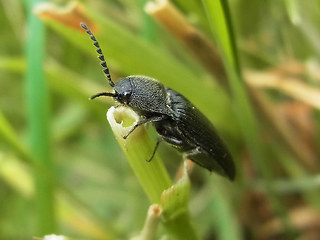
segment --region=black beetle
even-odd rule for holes
[[[190,159],[199,165],[211,171],[214,171],[221,175],[233,180],[235,176],[235,167],[231,155],[209,120],[189,101],[184,96],[173,90],[164,86],[159,82],[151,77],[141,76],[131,76],[121,79],[115,84],[111,79],[107,65],[98,42],[95,37],[85,24],[81,23],[81,27],[84,28],[89,35],[97,49],[103,70],[108,79],[110,86],[114,88],[114,93],[106,92],[99,93],[90,97],[93,99],[102,96],[108,96],[113,97],[115,101],[131,108],[144,118],[134,126],[124,138],[125,139],[139,126],[146,123],[152,122],[156,129],[159,135],[157,142],[151,157],[148,161],[151,161],[161,141],[165,141],[173,146],[183,153],[184,158]]]

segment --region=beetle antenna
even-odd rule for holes
[[[100,59],[101,63],[100,63],[103,68],[103,71],[107,77],[108,81],[109,81],[109,85],[112,87],[114,87],[114,83],[111,78],[108,67],[107,66],[105,59],[99,44],[97,40],[91,31],[84,23],[80,23],[81,27],[86,30],[86,32],[90,37],[93,42],[94,42],[93,45],[97,48],[96,52],[99,54],[98,58]]]
[[[98,97],[105,96],[106,96],[110,97],[108,96],[115,97],[115,94],[113,93],[105,92],[101,92],[103,93],[99,93],[94,95],[90,97],[90,100],[92,100]]]

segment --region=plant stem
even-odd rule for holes
[[[155,145],[149,143],[151,142],[144,127],[140,126],[132,132],[127,139],[122,139],[139,120],[139,116],[131,109],[126,107],[121,106],[116,108],[112,107],[108,110],[107,117],[114,134],[117,140],[125,154],[132,168],[147,196],[152,203],[159,203],[163,209],[163,222],[170,235],[175,239],[192,240],[198,239],[192,225],[190,218],[188,209],[190,185],[187,173],[185,173],[183,178],[178,181],[178,183],[170,187],[172,184],[168,174],[161,160],[155,155],[151,162],[146,162],[150,157],[154,149]]]
[[[127,139],[122,139],[139,120],[139,116],[131,109],[123,107],[116,107],[118,108],[111,107],[108,111],[107,118],[118,142],[119,143],[129,162],[143,189],[152,203],[160,203],[160,197],[163,191],[171,186],[172,184],[168,174],[162,162],[159,158],[155,155],[151,162],[147,162],[153,152],[155,145],[151,143],[146,131],[143,126],[138,127]]]

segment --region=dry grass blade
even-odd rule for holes
[[[89,26],[92,31],[96,31],[97,27],[90,19],[86,14],[83,5],[77,2],[69,2],[66,6],[60,7],[50,2],[43,2],[36,5],[33,9],[34,14],[43,20],[53,20],[59,22],[72,28],[80,31],[82,30],[79,26],[79,22],[84,22]]]
[[[317,109],[320,110],[320,89],[317,89],[309,85],[304,83],[297,79],[292,77],[284,77],[277,75],[273,73],[266,73],[250,71],[245,72],[245,77],[247,81],[251,86],[259,88],[273,88],[279,90],[284,93]]]
[[[216,79],[221,85],[226,85],[226,74],[222,60],[219,53],[217,49],[207,37],[200,31],[194,27],[186,20],[184,15],[173,5],[167,0],[160,0],[152,2],[151,1],[146,4],[145,11],[158,21],[161,25],[173,34],[178,40],[184,44],[187,49],[191,52],[206,69],[209,73],[216,77]]]

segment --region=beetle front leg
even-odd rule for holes
[[[146,123],[151,122],[155,122],[163,120],[167,117],[163,115],[159,116],[156,116],[145,119],[136,123],[136,125],[134,125],[132,129],[126,134],[128,135],[123,136],[123,139],[125,139],[139,126]]]

